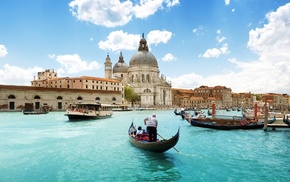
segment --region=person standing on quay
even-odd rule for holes
[[[147,131],[149,134],[149,142],[156,142],[157,136],[157,130],[158,122],[156,118],[156,114],[154,113],[153,112],[152,116],[149,116],[144,119],[144,123],[147,127]]]

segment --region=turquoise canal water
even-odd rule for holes
[[[45,115],[24,115],[18,112],[12,113],[0,113],[0,181],[6,182],[17,181],[45,181],[49,182],[60,181],[168,181],[223,181],[272,181],[290,182],[290,131],[265,131],[261,129],[248,131],[223,131],[193,127],[180,117],[174,115],[173,110],[156,112],[159,123],[158,133],[165,138],[169,138],[175,134],[180,126],[180,140],[175,147],[180,153],[173,149],[161,154],[146,152],[132,146],[128,140],[127,131],[132,121],[138,126],[143,126],[143,118],[150,115],[153,111],[139,111],[115,112],[112,118],[100,120],[77,122],[69,122],[62,112],[52,112]]]

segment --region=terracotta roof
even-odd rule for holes
[[[96,93],[105,93],[107,92],[119,94],[121,93],[121,91],[107,90],[102,90],[84,89],[76,89],[62,88],[58,88],[42,87],[24,86],[6,85],[0,85],[0,91],[1,89],[18,90],[27,90],[44,91],[49,91],[66,92],[79,92]]]
[[[50,81],[66,80],[91,80],[98,81],[109,82],[113,82],[120,83],[120,80],[118,79],[112,79],[104,78],[96,77],[86,76],[82,76],[80,77],[63,77],[55,78],[51,78]],[[43,81],[47,81],[45,80],[32,80],[35,81],[41,82]]]
[[[176,88],[172,88],[172,90],[181,92],[182,93],[194,93],[192,89],[186,89]]]

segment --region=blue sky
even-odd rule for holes
[[[149,45],[149,51],[154,54],[158,61],[160,73],[166,76],[167,81],[171,81],[173,88],[188,88],[193,89],[202,85],[212,86],[221,85],[231,88],[233,92],[272,93],[285,93],[290,94],[290,2],[285,0],[129,0],[125,1],[113,0],[0,0],[0,84],[11,85],[29,85],[38,72],[47,69],[52,69],[57,71],[59,77],[68,76],[68,77],[87,76],[104,77],[104,60],[109,53],[113,66],[118,60],[121,51],[125,61],[128,65],[130,58],[137,52],[139,41],[143,32]]]

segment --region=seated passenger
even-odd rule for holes
[[[136,136],[139,136],[143,134],[143,131],[141,126],[139,126],[137,132],[136,131]]]

